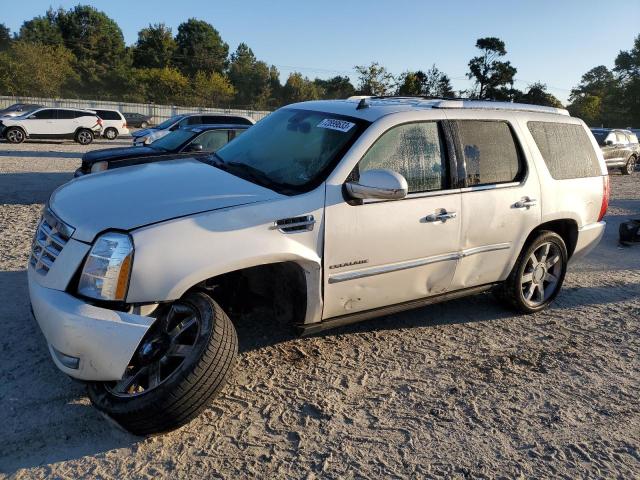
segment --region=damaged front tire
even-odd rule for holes
[[[93,404],[127,430],[137,435],[146,435],[173,430],[187,423],[197,416],[221,390],[231,373],[237,353],[237,334],[228,316],[212,298],[203,292],[189,292],[184,297],[165,308],[139,346],[121,380],[114,382],[93,382],[88,385],[89,396]]]

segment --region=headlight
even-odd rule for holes
[[[78,287],[78,293],[94,299],[116,301],[124,301],[126,297],[133,257],[133,244],[131,238],[126,234],[110,232],[102,235],[96,240],[84,264]]]
[[[107,170],[108,168],[108,162],[106,161],[100,161],[92,164],[91,169],[91,173],[95,173]]]

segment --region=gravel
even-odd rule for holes
[[[121,432],[90,406],[84,387],[61,374],[51,362],[45,341],[30,313],[25,269],[31,237],[43,204],[52,190],[70,178],[84,150],[127,143],[119,141],[82,147],[72,143],[0,144],[0,316],[4,329],[0,344],[0,476],[23,478],[150,478],[154,477],[371,478],[423,477],[438,478],[638,478],[640,474],[640,363],[637,356],[640,349],[640,245],[624,248],[617,245],[617,224],[631,216],[640,217],[640,176],[612,175],[612,197],[605,240],[586,260],[571,266],[562,294],[550,310],[530,316],[518,316],[504,309],[487,294],[407,312],[332,331],[312,338],[295,338],[287,328],[258,315],[238,323],[241,355],[236,375],[220,396],[198,419],[174,433],[143,439]]]

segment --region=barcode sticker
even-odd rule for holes
[[[355,124],[347,121],[335,119],[330,119],[328,118],[321,121],[316,127],[323,128],[345,132],[349,131]]]

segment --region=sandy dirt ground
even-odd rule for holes
[[[313,338],[296,338],[286,326],[256,317],[238,323],[241,352],[236,376],[210,408],[188,426],[169,434],[146,439],[135,437],[114,428],[89,404],[84,387],[60,373],[50,359],[43,336],[30,314],[25,269],[31,237],[43,203],[55,187],[70,179],[85,148],[74,144],[29,143],[17,146],[0,143],[0,452],[0,477],[19,478],[218,478],[567,478],[640,478],[640,328],[640,247],[621,248],[617,243],[618,223],[633,215],[640,217],[640,174],[630,177],[612,174],[612,198],[605,239],[591,256],[571,267],[563,291],[552,309],[532,316],[516,316],[501,307],[487,294],[395,315],[332,331]]]

